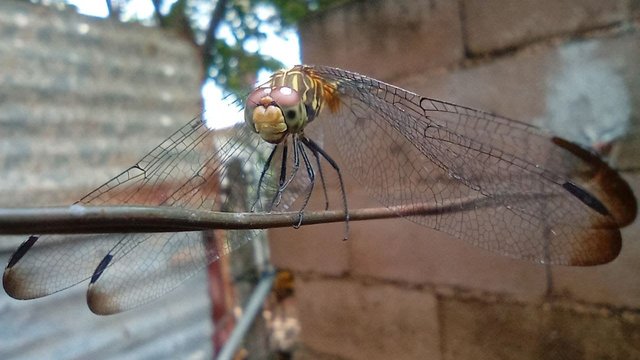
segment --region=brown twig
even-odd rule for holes
[[[196,210],[172,207],[118,206],[90,206],[74,205],[67,207],[33,208],[0,208],[0,234],[5,235],[17,234],[74,233],[136,233],[159,232],[198,231],[209,229],[262,229],[280,227],[290,227],[296,225],[299,219],[299,212],[267,213],[237,213]],[[430,216],[450,212],[465,211],[484,206],[488,203],[482,199],[462,199],[438,205],[429,204],[406,207],[398,206],[388,208],[384,207],[349,210],[350,221],[357,221],[417,215]],[[302,221],[303,225],[337,222],[342,222],[345,218],[344,211],[323,211],[305,212]]]

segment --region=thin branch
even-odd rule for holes
[[[298,223],[298,212],[276,213],[237,213],[196,210],[168,207],[101,206],[97,207],[74,206],[68,207],[9,209],[0,209],[0,234],[7,235],[13,234],[80,233],[132,233],[194,231],[200,231],[210,229],[263,229],[277,227],[290,227]],[[345,221],[344,212],[340,211],[305,212],[302,224],[313,224]],[[397,216],[385,208],[365,209],[355,220],[362,220],[369,218],[392,217]],[[353,211],[349,216],[354,217]]]
[[[34,208],[0,208],[0,235],[30,234],[97,233],[137,233],[160,232],[199,231],[210,229],[263,229],[281,227],[291,227],[298,224],[299,212],[267,213],[236,213],[186,209],[173,207],[115,206],[94,206],[73,205],[68,207]],[[495,206],[495,198],[461,199],[438,205],[428,204],[405,207],[401,206],[358,209],[348,211],[350,221],[356,221],[413,216],[433,216],[449,213],[473,210],[489,206]],[[345,221],[344,210],[305,212],[302,221],[302,225],[338,222]],[[509,200],[517,199],[522,200],[537,195],[510,195]]]
[[[212,11],[210,19],[207,30],[205,34],[205,40],[201,47],[202,51],[203,59],[205,66],[209,66],[212,62],[213,55],[211,53],[214,43],[216,39],[215,34],[218,28],[224,17],[228,1],[229,0],[218,0],[213,10]]]
[[[121,7],[120,9],[121,4],[115,5],[112,2],[112,0],[105,0],[108,11],[108,17],[114,19],[119,20],[121,11]]]
[[[165,17],[162,15],[161,10],[162,4],[162,0],[152,0],[152,2],[154,9],[154,15],[160,26],[163,27],[165,24]]]

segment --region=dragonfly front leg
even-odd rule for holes
[[[315,184],[315,175],[314,171],[304,147],[303,146],[302,142],[296,142],[296,150],[300,152],[306,169],[309,180],[309,184],[305,192],[306,194],[302,205],[299,211],[299,217],[297,225],[294,225],[294,228],[299,228],[302,223],[304,211],[308,204]],[[317,160],[317,154],[316,157]],[[318,163],[319,166],[319,160]],[[326,191],[325,194],[326,197]],[[327,203],[328,206],[328,200]]]
[[[276,191],[269,207],[268,211],[272,210],[274,206],[277,206],[280,202],[283,189],[286,179],[286,171],[288,151],[288,145],[286,141],[283,144],[283,148],[282,155],[280,172],[278,189]]]
[[[343,206],[345,214],[345,233],[344,240],[348,239],[349,227],[349,214],[346,193],[344,184],[341,172],[339,167],[337,163],[317,144],[311,139],[306,137],[301,137],[301,141],[317,156],[318,154],[324,158],[334,169],[337,172],[343,202]]]
[[[279,183],[279,185],[275,195],[272,201],[270,210],[279,205],[281,201],[283,192],[284,192],[295,177],[300,166],[300,157],[297,145],[298,140],[294,136],[293,141],[294,150],[293,153],[293,165],[290,176],[287,179],[287,169],[288,145],[286,141],[283,144],[283,150]]]
[[[293,168],[289,177],[286,181],[281,187],[281,191],[284,191],[294,179],[300,166],[300,155],[298,149],[299,139],[298,141],[297,137],[293,137],[293,145],[294,149],[293,156]]]

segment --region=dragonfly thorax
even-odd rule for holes
[[[308,121],[308,115],[304,104],[297,91],[285,86],[278,87],[269,87],[257,88],[248,96],[245,107],[245,121],[250,128],[261,136],[267,142],[276,144],[281,142],[288,134],[295,134],[301,132]]]

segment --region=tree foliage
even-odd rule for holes
[[[190,40],[200,49],[205,73],[205,79],[212,79],[230,93],[240,95],[254,81],[256,73],[261,69],[275,71],[283,66],[279,61],[258,51],[252,50],[266,38],[266,28],[280,35],[287,30],[294,29],[301,19],[315,12],[345,1],[343,0],[219,0],[215,1],[205,0],[149,0],[154,4],[156,22],[159,26],[176,31],[182,36]],[[120,9],[128,6],[129,0],[119,0],[116,7],[113,0],[106,0],[114,17],[123,13]],[[231,36],[221,37],[221,30]]]

